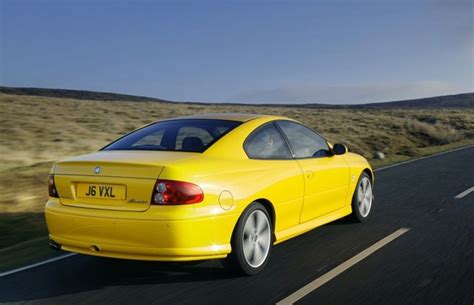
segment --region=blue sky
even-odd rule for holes
[[[0,0],[0,85],[12,86],[82,89],[150,96],[183,101],[305,103],[360,103],[403,99],[474,91],[474,14],[473,1],[406,1],[402,0],[358,1],[329,0],[323,1],[65,1],[14,1]]]

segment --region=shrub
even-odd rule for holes
[[[445,144],[459,140],[461,136],[457,130],[450,126],[438,122],[433,124],[425,123],[417,120],[409,119],[405,125],[407,132],[413,136],[420,139],[424,142],[429,145],[441,145]]]

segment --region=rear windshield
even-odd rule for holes
[[[156,123],[133,132],[121,138],[101,150],[139,150],[170,151],[203,152],[225,134],[242,123],[240,122],[224,120],[206,119],[186,119],[184,120],[173,120]]]

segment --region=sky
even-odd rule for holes
[[[0,0],[0,86],[78,89],[148,96],[179,101],[262,103],[313,103],[346,104],[389,101],[474,91],[474,1],[385,0],[263,1],[124,1],[116,0],[92,1]]]

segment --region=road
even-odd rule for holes
[[[254,277],[238,277],[226,272],[219,261],[209,261],[192,264],[178,264],[114,260],[77,255],[0,278],[0,303],[67,304],[276,304],[309,283],[401,228],[411,229],[321,286],[298,299],[295,304],[459,304],[474,305],[474,192],[468,193],[461,198],[454,197],[474,186],[474,147],[460,150],[385,169],[376,172],[375,199],[371,220],[361,225],[342,220],[324,226],[276,246],[266,270]]]

